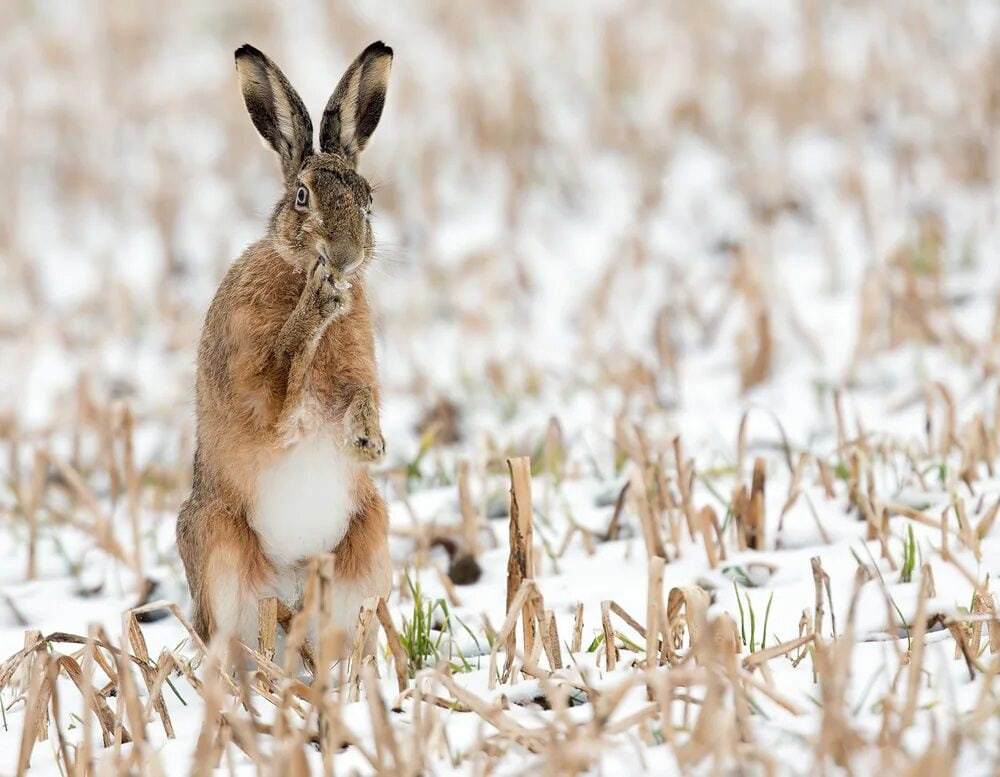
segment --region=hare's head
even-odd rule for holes
[[[372,199],[369,183],[357,172],[357,160],[378,123],[383,109],[393,50],[379,41],[368,46],[347,70],[326,105],[319,128],[319,152],[314,151],[312,123],[299,95],[272,61],[254,47],[245,44],[234,53],[245,105],[259,133],[279,157],[284,181],[284,193],[276,205],[271,219],[271,234],[283,256],[295,266],[306,268],[322,255],[344,276],[356,271],[370,259],[373,243],[369,218]]]

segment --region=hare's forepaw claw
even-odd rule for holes
[[[362,463],[379,463],[385,455],[385,443],[379,425],[377,409],[370,389],[363,389],[356,394],[348,412],[346,420],[346,442],[354,457]]]
[[[381,461],[385,454],[385,443],[380,433],[376,432],[357,436],[351,442],[352,451],[355,457],[360,461],[366,463],[377,463]]]

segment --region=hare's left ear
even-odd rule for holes
[[[235,58],[243,97],[249,114],[258,132],[278,155],[286,185],[291,185],[306,158],[312,154],[312,123],[300,97],[276,65],[263,53],[249,44],[245,44],[235,51]]]
[[[320,125],[320,148],[323,152],[341,154],[351,165],[356,165],[359,154],[365,147],[380,119],[384,104],[393,54],[391,48],[379,41],[368,46],[347,70],[327,103]]]

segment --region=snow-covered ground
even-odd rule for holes
[[[189,606],[173,538],[175,513],[190,483],[194,346],[203,313],[226,266],[261,231],[279,182],[272,156],[260,147],[238,96],[230,52],[250,40],[275,58],[315,111],[355,52],[379,37],[396,50],[387,108],[361,167],[374,183],[379,255],[371,269],[389,460],[377,478],[390,503],[396,578],[388,609],[398,629],[415,620],[409,578],[428,600],[447,599],[445,552],[414,539],[459,528],[458,463],[468,460],[473,508],[481,525],[480,581],[451,591],[450,624],[428,664],[451,662],[454,682],[488,706],[440,708],[408,697],[387,717],[396,741],[389,749],[365,693],[339,710],[359,743],[330,755],[338,772],[419,769],[432,773],[566,771],[605,773],[765,770],[992,774],[1000,767],[998,602],[1000,470],[1000,220],[1000,8],[992,2],[713,2],[380,3],[350,6],[178,2],[87,5],[50,1],[0,9],[0,157],[5,185],[0,193],[0,659],[22,650],[27,629],[83,635],[96,623],[118,644],[122,613],[138,601],[131,497],[135,500],[143,575],[159,583],[153,596]],[[506,620],[508,458],[531,455],[537,588],[555,619],[565,668],[544,681],[514,672],[514,683],[490,683],[489,641]],[[640,514],[644,496],[667,552],[662,593],[697,586],[709,595],[708,620],[736,623],[745,675],[702,642],[704,677],[690,679],[689,637],[661,669],[645,671],[646,640],[612,613],[620,657],[607,671],[601,603],[610,601],[646,626],[649,568]],[[143,746],[149,770],[188,774],[204,733],[205,695],[176,675],[164,698],[177,736],[168,740],[153,712]],[[0,775],[15,774],[33,691],[0,669]],[[766,468],[764,549],[741,549],[732,505],[759,457]],[[171,617],[141,626],[151,655],[194,656],[182,623]],[[58,681],[59,725],[70,742],[81,741],[81,696],[65,673]],[[725,556],[713,566],[704,537],[686,528],[708,506],[719,519]],[[31,754],[31,774],[61,773],[56,725]],[[138,746],[103,749],[93,723],[94,758],[110,772]],[[759,664],[750,654],[813,633],[816,640]],[[424,696],[455,697],[431,668],[419,677]],[[258,736],[261,759],[298,764],[267,735]],[[666,720],[651,689],[672,677],[677,690]],[[222,766],[250,774],[254,761],[233,743]],[[819,625],[813,558],[830,578]],[[381,696],[396,700],[395,673],[380,654]],[[604,539],[624,484],[631,482],[615,539]],[[584,686],[562,710],[553,683]],[[128,474],[126,407],[133,420],[134,476]],[[320,774],[325,754],[306,744],[309,768]],[[577,605],[582,602],[582,643],[572,652]],[[30,524],[37,525],[35,565],[29,577]],[[274,705],[256,700],[263,721],[274,719]],[[544,731],[540,746],[521,729]]]

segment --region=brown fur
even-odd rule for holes
[[[181,508],[176,535],[194,602],[193,622],[205,640],[219,629],[212,599],[223,575],[234,575],[241,593],[259,594],[277,575],[253,527],[255,488],[259,471],[306,432],[319,427],[335,429],[356,462],[351,471],[350,520],[347,533],[336,548],[315,548],[315,553],[334,551],[336,578],[374,589],[367,595],[388,594],[387,508],[365,468],[385,452],[378,419],[379,396],[371,317],[362,274],[374,246],[368,216],[371,189],[352,164],[374,126],[370,104],[381,114],[391,49],[373,44],[350,68],[345,79],[370,66],[365,58],[376,58],[384,77],[367,85],[376,95],[341,89],[356,101],[347,111],[341,104],[338,115],[355,116],[368,134],[352,140],[349,150],[325,145],[321,153],[312,154],[311,125],[298,96],[270,60],[249,46],[237,51],[238,69],[248,109],[258,129],[279,155],[285,175],[285,191],[275,207],[267,236],[247,249],[225,275],[206,316],[199,348],[196,386],[197,438],[192,493]],[[308,207],[295,202],[302,185],[309,189]]]

